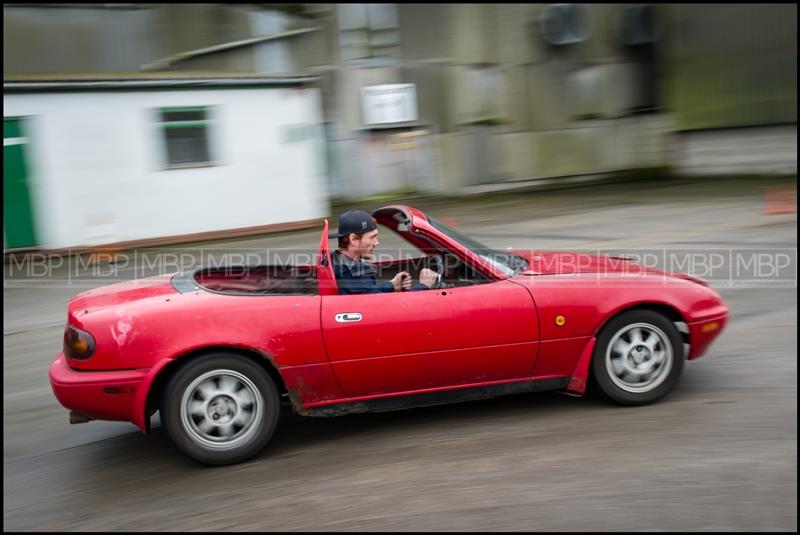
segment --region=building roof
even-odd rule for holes
[[[4,74],[4,91],[88,90],[107,89],[187,88],[267,86],[291,86],[306,85],[317,81],[319,77],[302,74],[270,75],[248,72],[214,71],[161,71],[157,72],[126,71],[122,72],[56,73]]]

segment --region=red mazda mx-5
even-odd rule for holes
[[[676,386],[685,360],[700,357],[725,326],[729,311],[718,294],[699,278],[652,269],[618,257],[563,252],[490,250],[412,207],[393,205],[374,211],[376,220],[425,254],[376,263],[379,283],[404,270],[415,274],[424,266],[438,272],[438,280],[431,290],[339,296],[329,254],[327,221],[315,261],[307,265],[271,265],[207,268],[110,285],[76,295],[69,303],[63,351],[57,355],[48,372],[54,393],[75,423],[95,419],[130,421],[146,433],[152,416],[158,409],[163,427],[181,451],[200,462],[218,465],[240,462],[259,452],[274,434],[284,400],[301,416],[335,416],[353,412],[382,411],[532,391],[559,390],[581,395],[591,380],[610,401],[637,406],[658,400]]]

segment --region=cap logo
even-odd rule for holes
[[[366,229],[367,227],[367,222],[365,221],[361,221],[361,223],[362,229]]]

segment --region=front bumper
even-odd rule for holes
[[[689,331],[690,349],[688,359],[691,360],[701,357],[706,351],[710,345],[724,329],[730,316],[727,310],[725,312],[717,315],[694,322],[688,324]]]
[[[137,393],[151,370],[97,371],[78,371],[68,367],[64,354],[59,352],[49,368],[49,379],[54,395],[61,405],[70,410],[91,419],[130,421],[140,427],[137,406]]]

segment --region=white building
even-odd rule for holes
[[[102,75],[74,80],[25,77],[25,81],[4,80],[4,250],[32,247],[47,249],[81,248],[102,245],[128,247],[311,226],[327,215],[328,181],[320,94],[307,77],[280,78],[249,75],[230,77],[133,73],[121,76]]]

